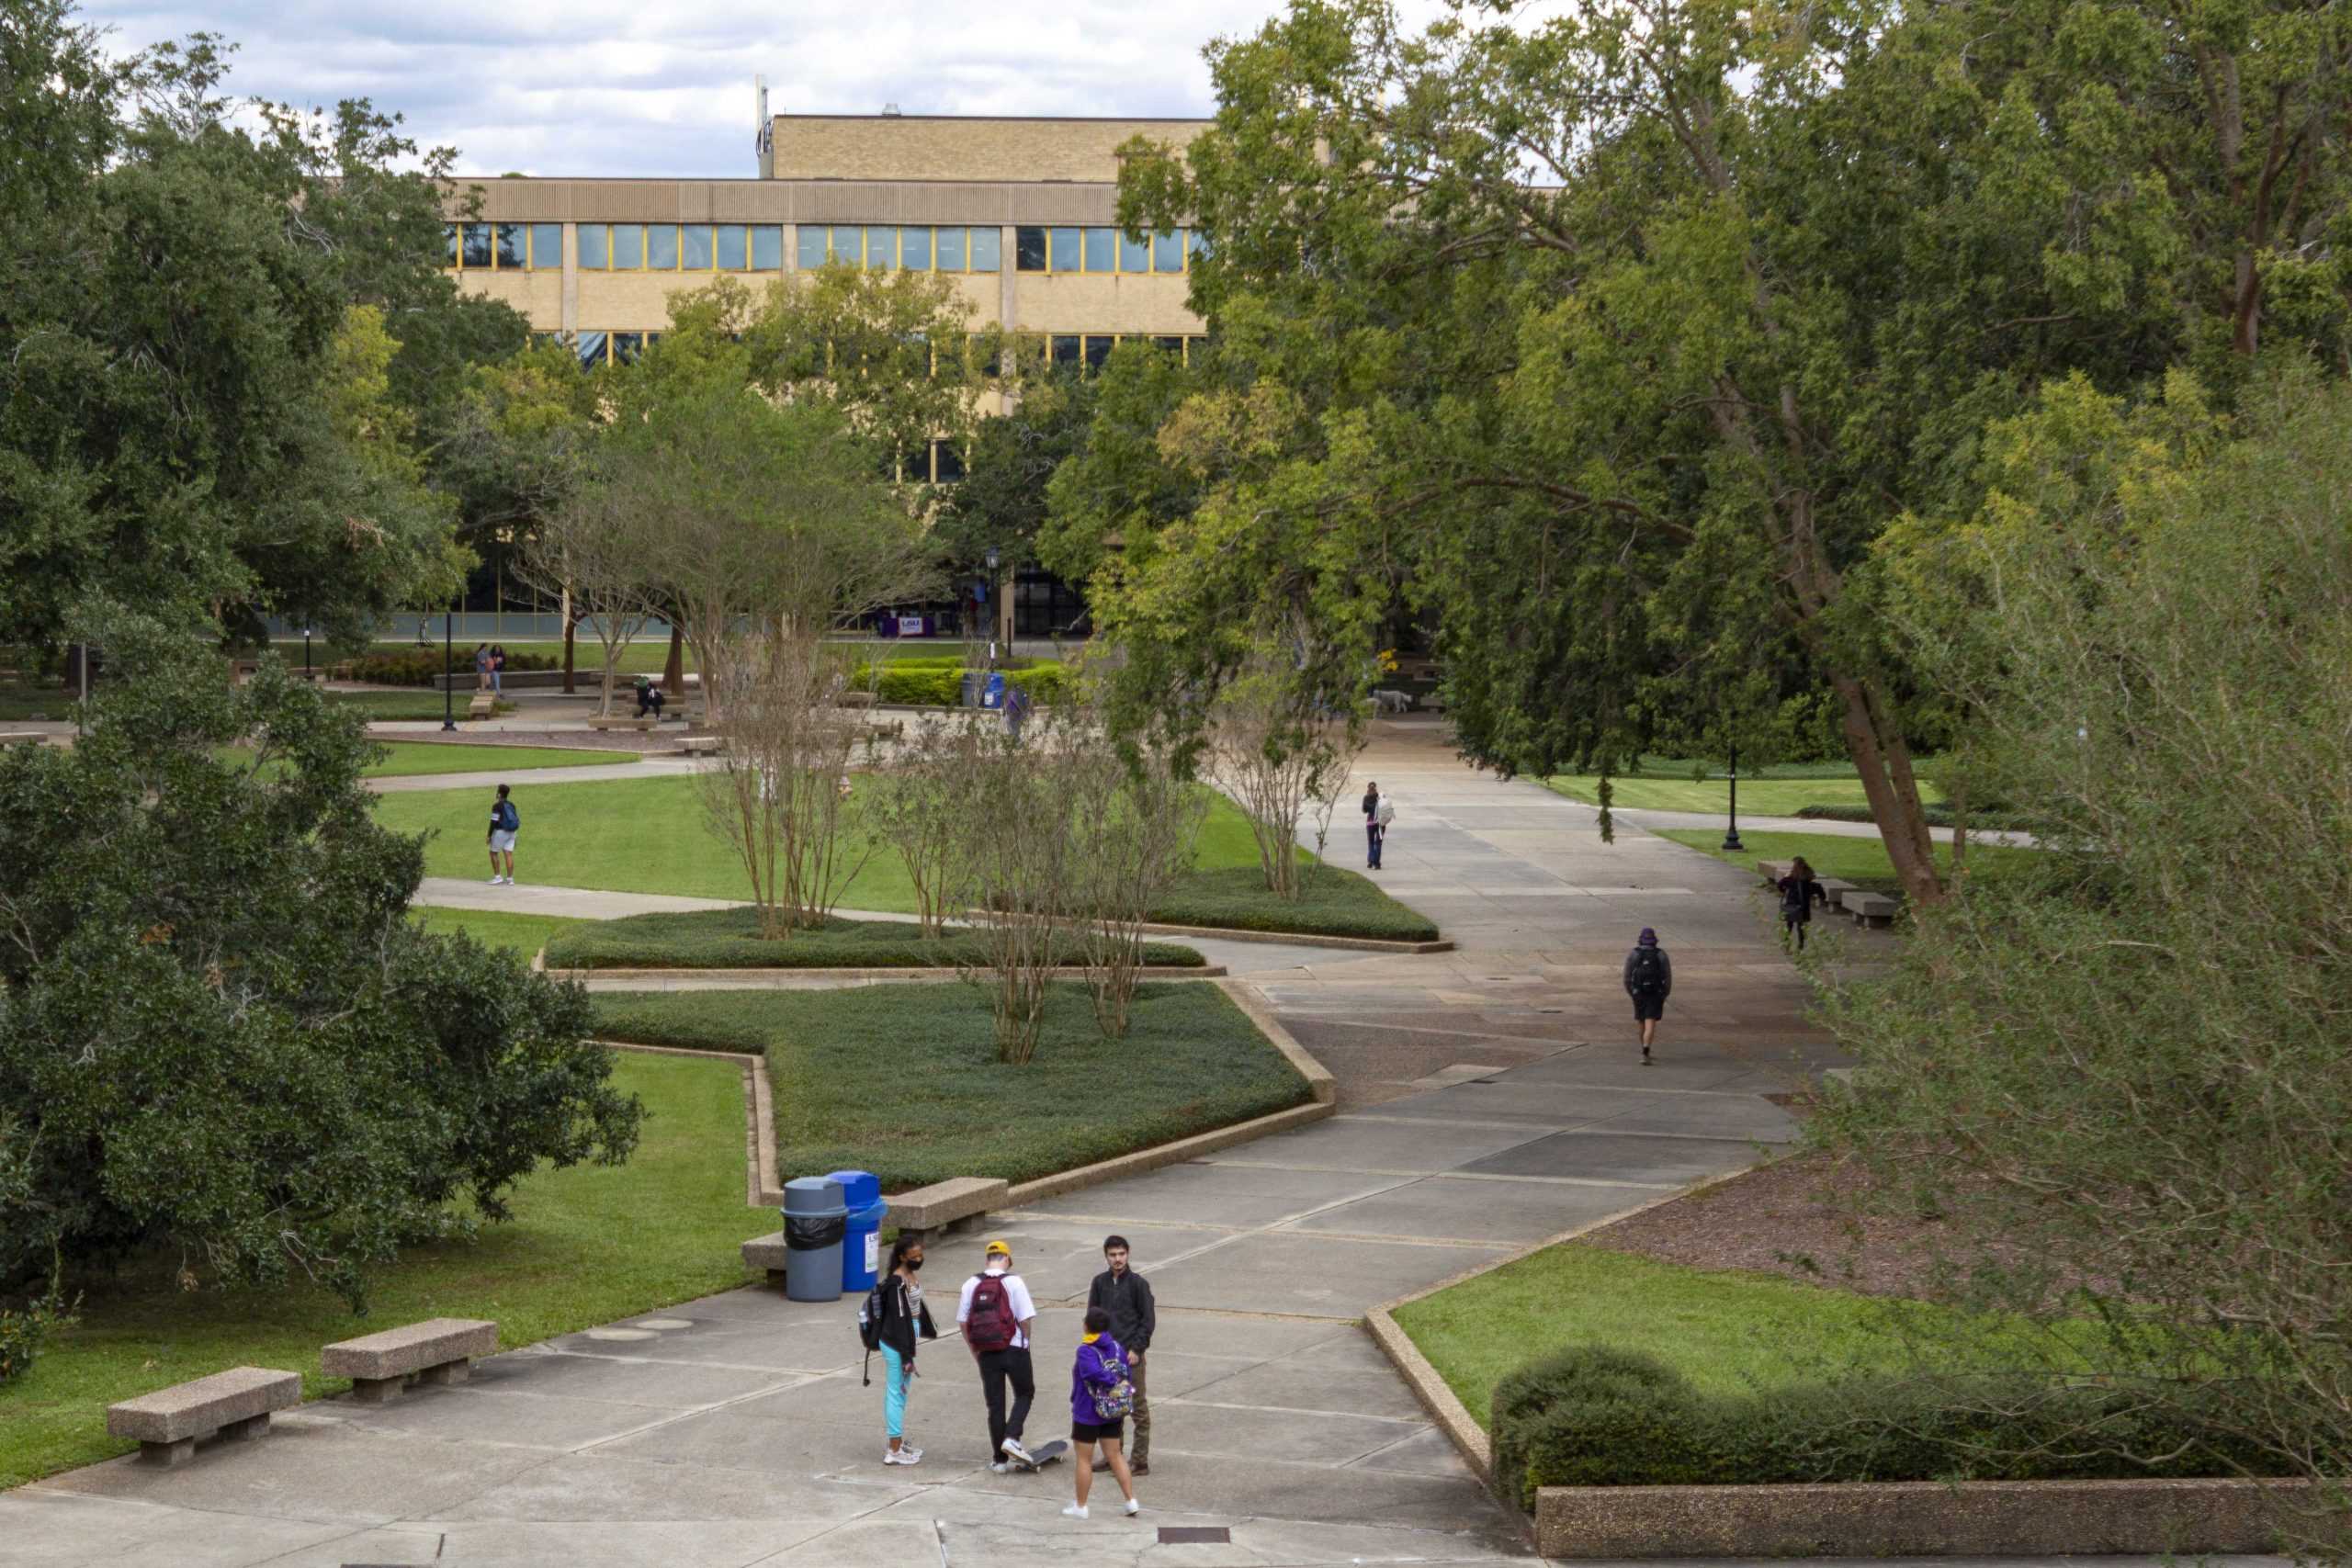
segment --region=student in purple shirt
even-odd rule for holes
[[[1110,1315],[1102,1307],[1089,1307],[1084,1319],[1085,1330],[1073,1366],[1071,1406],[1073,1414],[1071,1441],[1078,1461],[1072,1465],[1076,1502],[1061,1510],[1065,1516],[1082,1520],[1089,1517],[1088,1501],[1093,1472],[1087,1459],[1090,1447],[1098,1442],[1125,1498],[1125,1513],[1131,1517],[1140,1512],[1130,1472],[1122,1451],[1126,1411],[1116,1406],[1122,1397],[1131,1408],[1132,1390],[1125,1350],[1110,1334]],[[1113,1402],[1114,1408],[1104,1409],[1105,1401]]]

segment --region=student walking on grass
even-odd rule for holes
[[[1110,1331],[1112,1317],[1102,1306],[1090,1307],[1084,1318],[1085,1330],[1073,1364],[1071,1446],[1082,1455],[1098,1443],[1123,1494],[1125,1513],[1131,1517],[1140,1512],[1130,1470],[1122,1453],[1125,1420],[1137,1402],[1126,1353]],[[1075,1502],[1062,1510],[1064,1516],[1081,1520],[1088,1518],[1093,1468],[1090,1462],[1073,1464]]]
[[[510,797],[510,786],[502,783],[496,788],[496,798],[492,810],[487,840],[492,874],[490,885],[514,885],[514,847],[519,829],[519,812]],[[502,855],[503,859],[503,874],[501,864]]]
[[[1653,928],[1645,927],[1624,962],[1623,986],[1633,999],[1635,1018],[1640,1029],[1642,1064],[1651,1065],[1656,1029],[1672,986],[1671,964]]]
[[[874,1288],[861,1314],[861,1335],[869,1350],[879,1350],[885,1365],[886,1465],[914,1465],[921,1461],[923,1450],[904,1442],[905,1410],[916,1366],[919,1339],[939,1337],[917,1278],[924,1261],[922,1242],[902,1235],[894,1242],[887,1272]]]
[[[1027,1285],[1012,1269],[1010,1246],[1001,1239],[989,1241],[984,1249],[984,1269],[963,1283],[956,1319],[979,1371],[989,1428],[991,1471],[1004,1474],[1015,1461],[1027,1464],[1031,1456],[1021,1441],[1035,1389],[1030,1346],[1035,1309]],[[1008,1382],[1013,1396],[1009,1415],[1005,1402]]]
[[[1804,948],[1812,905],[1816,901],[1826,907],[1826,894],[1807,862],[1800,855],[1792,861],[1789,873],[1777,882],[1781,901],[1780,906],[1787,937],[1792,940],[1794,947],[1801,952]]]
[[[1130,1247],[1125,1237],[1114,1234],[1104,1240],[1103,1254],[1108,1267],[1092,1280],[1087,1303],[1089,1309],[1101,1308],[1109,1314],[1109,1333],[1125,1352],[1134,1392],[1134,1437],[1129,1463],[1133,1475],[1148,1475],[1151,1421],[1146,1392],[1146,1357],[1156,1328],[1156,1307],[1149,1282],[1131,1267]],[[1107,1458],[1092,1461],[1094,1470],[1109,1469]]]

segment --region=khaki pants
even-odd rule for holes
[[[1146,1353],[1136,1353],[1129,1357],[1130,1380],[1134,1388],[1135,1399],[1131,1436],[1126,1454],[1131,1465],[1142,1464],[1148,1461],[1151,1426],[1149,1407],[1146,1393]]]

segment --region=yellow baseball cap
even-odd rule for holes
[[[984,1251],[984,1256],[1001,1255],[1009,1258],[1012,1255],[1012,1250],[1007,1243],[1001,1239],[992,1239],[987,1243]]]

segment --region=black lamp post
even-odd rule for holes
[[[1736,818],[1736,787],[1737,784],[1736,748],[1736,742],[1730,746],[1729,789],[1729,813],[1726,835],[1721,847],[1727,852],[1740,852],[1745,850],[1738,833]]]
[[[304,631],[305,649],[305,677],[306,682],[312,680],[311,670],[311,630],[307,625]]]
[[[453,616],[452,613],[445,612],[445,668],[444,676],[445,707],[444,732],[454,732],[457,728],[453,715],[452,637]]]
[[[1002,586],[998,577],[1000,556],[997,547],[991,547],[986,551],[985,561],[989,575],[989,583],[991,595],[1002,594]],[[1002,605],[991,603],[989,612],[996,624],[1001,625],[1005,617]],[[996,626],[991,625],[989,639],[992,663],[995,658]]]

